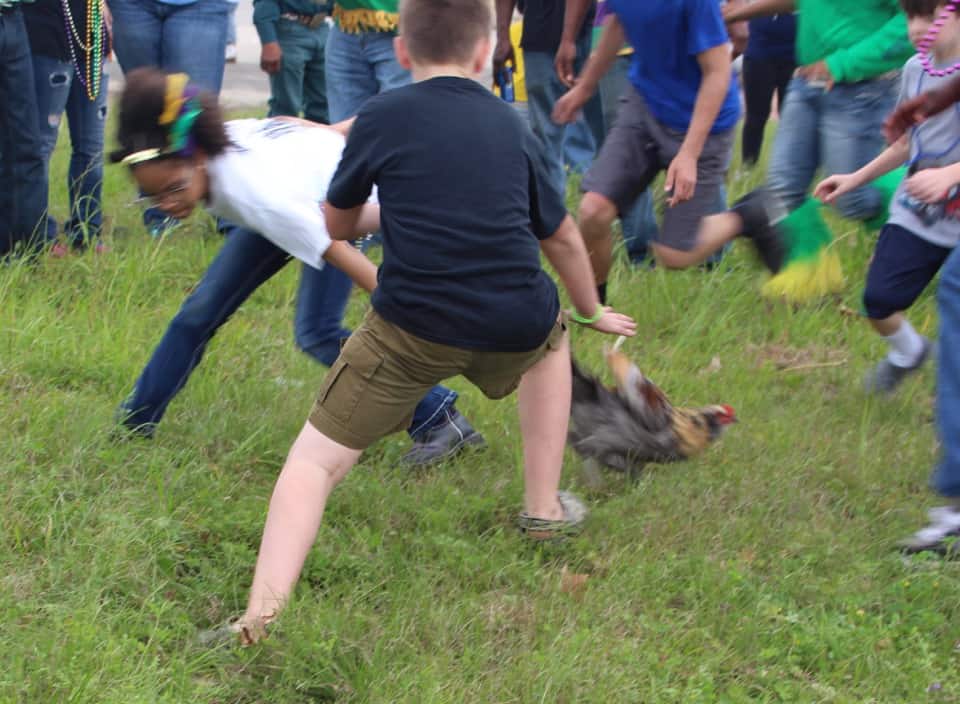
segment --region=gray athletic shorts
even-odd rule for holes
[[[609,132],[595,161],[582,180],[581,190],[597,193],[613,202],[620,213],[626,212],[636,199],[653,181],[659,172],[668,168],[683,142],[684,133],[665,126],[656,120],[637,91],[631,85],[620,99],[620,106],[613,126]],[[731,158],[734,136],[732,130],[708,136],[699,160],[696,189],[692,199],[665,209],[664,220],[656,239],[657,243],[676,250],[689,251],[695,247],[700,221],[703,217],[719,212],[721,190]]]

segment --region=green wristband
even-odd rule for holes
[[[571,314],[571,318],[573,321],[583,325],[591,325],[599,321],[604,314],[605,310],[602,304],[598,303],[598,305],[595,313],[591,318],[586,318],[580,315],[576,310]]]

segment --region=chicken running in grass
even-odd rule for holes
[[[675,408],[660,389],[640,372],[616,346],[605,355],[617,383],[611,389],[573,363],[573,390],[569,441],[574,450],[587,461],[635,475],[648,463],[674,462],[689,459],[699,454],[721,435],[727,426],[737,421],[733,408],[726,405],[714,405],[696,409]]]

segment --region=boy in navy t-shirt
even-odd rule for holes
[[[766,266],[775,272],[782,264],[783,246],[771,222],[775,218],[763,193],[752,194],[728,212],[713,215],[728,167],[740,108],[736,84],[732,77],[729,39],[718,0],[660,0],[656,2],[609,0],[610,16],[600,42],[578,82],[555,106],[554,119],[559,122],[571,120],[594,91],[626,39],[635,50],[630,75],[631,90],[623,97],[618,117],[595,163],[581,183],[585,194],[580,207],[580,224],[589,248],[602,297],[611,262],[611,224],[664,169],[669,206],[653,248],[659,262],[669,268],[683,268],[701,263],[739,234],[750,234]]]
[[[512,109],[472,79],[489,62],[492,10],[487,0],[405,0],[400,6],[400,33],[395,43],[399,62],[412,70],[415,83],[371,99],[361,109],[328,192],[324,215],[332,238],[350,239],[364,203],[377,185],[385,252],[371,311],[348,341],[327,377],[309,419],[294,444],[274,490],[246,614],[235,627],[244,640],[255,640],[288,598],[319,527],[327,496],[372,442],[405,426],[419,398],[437,381],[462,374],[492,398],[502,398],[516,389],[524,447],[525,509],[519,518],[520,527],[535,538],[549,538],[580,526],[586,508],[572,495],[558,491],[571,402],[571,362],[556,286],[539,265],[541,251],[557,270],[578,313],[572,319],[609,334],[634,335],[635,323],[598,303],[585,245],[546,169],[541,145]]]

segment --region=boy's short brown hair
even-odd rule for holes
[[[470,61],[478,42],[489,35],[493,27],[493,12],[491,0],[401,0],[399,11],[399,26],[411,58],[415,63],[434,64],[464,63]]]
[[[948,0],[900,0],[901,7],[908,18],[913,17],[930,17],[937,14],[937,10],[946,5]]]

